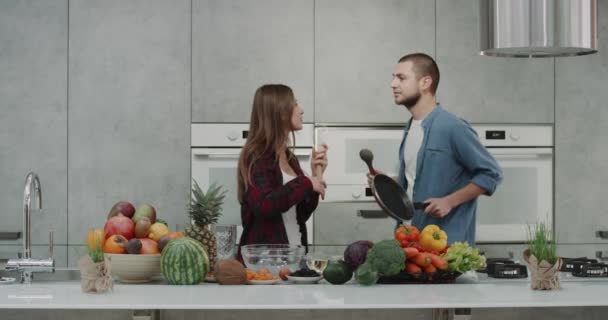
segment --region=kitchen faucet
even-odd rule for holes
[[[10,271],[19,271],[21,274],[21,282],[29,284],[32,281],[34,272],[54,272],[53,245],[53,234],[51,231],[49,241],[50,253],[50,257],[42,259],[32,258],[31,249],[31,217],[32,195],[32,188],[36,201],[35,203],[37,210],[42,208],[41,184],[37,174],[33,172],[29,172],[26,177],[23,201],[23,249],[19,259],[12,259],[7,262],[5,270]]]

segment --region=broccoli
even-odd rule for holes
[[[405,254],[399,243],[395,240],[384,240],[379,242],[370,249],[369,250],[365,262],[371,264],[372,268],[380,274],[384,276],[393,276],[399,274],[405,267]]]
[[[376,271],[374,271],[374,270],[370,263],[364,263],[357,268],[355,274],[355,278],[360,284],[365,285],[371,285],[375,284],[378,280],[378,275]]]

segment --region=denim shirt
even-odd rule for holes
[[[472,183],[484,189],[486,195],[491,196],[502,179],[502,171],[496,161],[482,144],[473,128],[465,121],[446,111],[439,104],[422,122],[424,137],[417,158],[416,178],[413,193],[413,202],[422,202],[430,198],[438,198],[446,196]],[[419,209],[415,210],[412,224],[420,229],[429,224],[436,224],[448,234],[448,243],[467,241],[471,245],[475,245],[475,225],[477,202],[475,198],[452,209],[447,216],[440,218],[431,217]],[[405,176],[404,149],[411,120],[405,127],[399,151],[399,169],[398,182],[407,189],[407,182]]]

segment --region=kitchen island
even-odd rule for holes
[[[82,292],[78,281],[62,282],[41,282],[28,285],[14,284],[0,286],[0,309],[9,309],[16,315],[20,309],[97,310],[101,309],[116,310],[309,310],[347,310],[369,312],[376,310],[430,309],[434,310],[459,308],[488,309],[537,308],[571,308],[608,307],[608,281],[571,281],[562,283],[562,289],[553,291],[532,291],[527,282],[499,282],[429,285],[376,285],[367,287],[356,284],[336,285],[323,284],[311,285],[298,285],[290,284],[223,286],[208,283],[194,286],[173,286],[160,283],[132,285],[116,283],[113,292],[102,294],[86,294]]]

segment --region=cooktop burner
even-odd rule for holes
[[[572,272],[575,270],[579,270],[583,267],[581,266],[588,264],[597,263],[599,262],[595,259],[590,259],[585,257],[573,258],[569,258],[563,257],[562,260],[563,260],[562,265],[560,269],[560,271],[565,272]]]
[[[509,258],[486,258],[486,264],[487,266],[485,270],[480,270],[477,272],[485,272],[489,277],[496,278],[510,279],[527,278],[528,275],[526,266],[515,262],[515,261]]]

